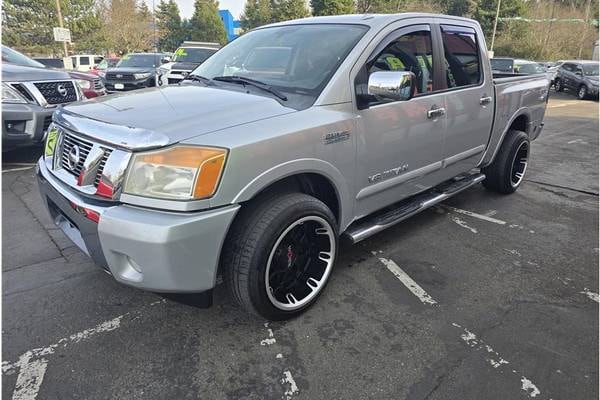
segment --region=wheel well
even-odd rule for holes
[[[254,199],[266,193],[279,192],[286,193],[284,192],[296,191],[310,195],[318,199],[327,205],[334,215],[337,221],[340,222],[340,204],[336,189],[329,179],[317,173],[302,173],[283,178],[271,184],[263,189],[252,198]]]
[[[512,123],[509,129],[510,130],[517,130],[522,131],[526,133],[529,133],[528,128],[529,130],[529,120],[527,116],[523,114],[519,116],[512,122]]]

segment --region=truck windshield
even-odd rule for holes
[[[157,67],[160,63],[160,57],[156,55],[152,54],[131,54],[123,56],[119,62],[118,61],[117,67]]]
[[[228,76],[237,76],[257,80],[280,90],[317,96],[353,47],[369,28],[362,25],[307,24],[309,25],[291,25],[258,29],[242,36],[226,46],[192,72],[194,74],[209,78]]]
[[[599,74],[599,64],[585,64],[587,65],[583,65],[583,71],[585,76],[598,76]]]
[[[175,62],[184,62],[201,63],[205,61],[209,57],[217,51],[217,49],[195,48],[182,48],[177,49],[174,54],[172,61]]]

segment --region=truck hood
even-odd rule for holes
[[[2,81],[7,82],[43,81],[44,80],[63,80],[70,79],[70,76],[64,71],[42,68],[38,68],[23,66],[7,63],[2,63]]]
[[[148,144],[143,143],[146,137],[161,137],[160,144],[170,144],[201,135],[267,118],[294,112],[297,110],[283,106],[274,99],[248,93],[189,84],[145,89],[130,93],[125,93],[101,97],[64,107],[60,112],[70,120],[70,127],[75,130],[111,142],[117,132],[127,131],[125,140],[115,143],[131,148],[146,148]],[[90,127],[96,120],[98,133],[90,131]],[[102,132],[107,130],[114,131],[102,138]]]
[[[105,71],[112,73],[118,73],[127,74],[140,73],[155,72],[156,68],[148,67],[112,67],[114,68],[109,68]]]

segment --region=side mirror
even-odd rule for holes
[[[161,62],[162,64],[167,63],[171,61],[170,57],[165,57],[161,59]]]
[[[397,101],[405,101],[411,99],[416,90],[416,76],[413,72],[405,71],[379,71],[371,74],[368,80],[368,94],[373,96],[380,101],[386,100]]]

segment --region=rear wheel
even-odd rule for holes
[[[528,164],[530,149],[530,144],[528,136],[525,132],[514,130],[510,130],[493,162],[482,170],[486,177],[482,184],[488,189],[503,194],[509,194],[515,192],[521,184],[524,178]]]
[[[338,235],[334,216],[325,204],[313,197],[298,192],[259,199],[249,204],[241,212],[230,232],[222,257],[225,275],[234,299],[247,310],[271,320],[289,319],[301,313],[314,303],[327,284],[337,255]]]
[[[587,98],[588,96],[587,88],[585,85],[581,85],[579,88],[577,95],[580,100],[583,100]]]

